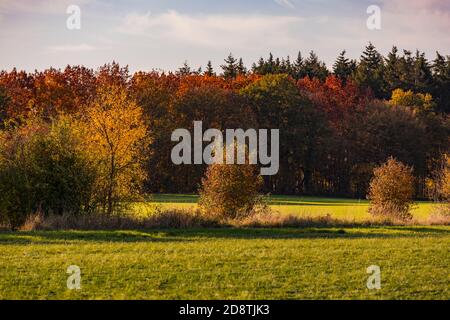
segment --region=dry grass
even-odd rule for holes
[[[124,214],[111,216],[103,214],[50,216],[44,217],[41,213],[31,215],[20,229],[24,231],[41,230],[121,230],[170,228],[175,229],[198,228],[227,228],[231,227],[238,228],[299,228],[322,227],[361,227],[407,225],[450,225],[450,215],[432,215],[426,223],[413,220],[406,221],[402,220],[382,217],[374,217],[362,221],[334,218],[330,215],[316,216],[300,216],[280,214],[271,210],[238,220],[222,220],[204,215],[198,210],[157,210],[151,214],[143,217]]]
[[[176,229],[187,228],[192,228],[215,227],[219,226],[218,221],[201,215],[198,211],[177,210],[171,211],[159,211],[147,217],[140,217],[128,215],[110,215],[100,214],[80,215],[76,216],[72,215],[65,215],[59,216],[53,215],[46,217],[40,214],[30,216],[20,230],[24,231],[41,230],[122,230],[142,229],[163,228],[172,228]]]

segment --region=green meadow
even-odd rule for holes
[[[64,231],[0,232],[0,299],[446,299],[450,299],[450,226],[420,226],[329,228],[288,228],[282,229],[244,228],[89,231]],[[272,208],[282,214],[307,215],[311,216],[328,214],[340,218],[360,220],[368,217],[368,201],[309,197],[271,196],[268,200]],[[162,208],[194,208],[198,197],[191,195],[158,195],[151,197],[150,202]],[[81,290],[68,290],[66,283],[69,276],[66,272],[70,264],[81,268]],[[368,290],[367,285],[367,268],[375,264],[381,268],[381,289]],[[432,203],[418,203],[414,211],[415,219],[426,219],[432,208]]]
[[[287,196],[273,195],[265,199],[273,210],[282,214],[287,214],[303,216],[322,216],[328,214],[335,218],[345,219],[359,221],[370,218],[368,211],[369,205],[368,201],[363,199],[350,199],[336,198],[314,197]],[[161,194],[150,196],[149,201],[165,209],[175,208],[178,209],[184,209],[195,208],[198,199],[198,195],[184,195]],[[418,201],[415,205],[412,210],[413,217],[419,221],[426,221],[433,209],[433,202]]]
[[[209,229],[118,231],[62,231],[0,233],[0,299],[441,299],[448,300],[450,296],[450,275],[448,267],[450,263],[450,227],[419,227],[407,227],[288,229]],[[69,265],[78,265],[81,270],[81,290],[68,290],[66,283],[68,276],[66,272]],[[381,268],[381,289],[368,289],[366,284],[369,275],[366,268],[375,264]]]

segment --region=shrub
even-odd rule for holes
[[[221,219],[238,219],[246,217],[252,214],[257,207],[261,200],[258,192],[262,185],[262,178],[257,174],[255,165],[245,164],[211,164],[206,171],[206,175],[202,180],[202,186],[200,192],[199,206],[204,213]]]
[[[48,125],[35,121],[18,128],[8,130],[2,133],[0,139],[0,218],[14,230],[23,223],[28,215],[37,212],[44,214],[74,214],[89,210],[95,207],[95,182],[97,178],[97,171],[89,159],[89,155],[81,149],[79,135],[74,124],[65,116]]]
[[[439,204],[436,207],[435,214],[446,217],[450,217],[450,155],[444,155],[443,159],[442,168],[439,172],[436,177],[437,183],[436,190],[437,188],[437,196],[435,197]]]
[[[414,189],[414,179],[411,168],[392,158],[390,158],[386,163],[374,169],[374,176],[370,183],[368,199],[371,201],[369,210],[371,214],[387,216],[403,220],[410,220],[412,217],[410,210],[413,203]]]

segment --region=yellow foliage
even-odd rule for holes
[[[432,95],[428,93],[424,94],[422,93],[415,93],[411,90],[405,91],[401,89],[395,89],[392,93],[391,100],[388,102],[392,105],[399,106],[418,107],[422,108],[426,110],[432,109],[434,104],[433,100]]]
[[[124,88],[117,86],[100,87],[97,93],[97,97],[87,111],[85,119],[86,131],[86,146],[99,165],[102,179],[98,184],[103,193],[106,206],[105,211],[110,214],[118,203],[136,194],[139,190],[146,175],[142,165],[147,156],[146,148],[148,144],[147,137],[147,127],[143,117],[143,111],[136,103],[129,98]]]

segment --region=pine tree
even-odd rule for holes
[[[275,70],[275,63],[274,58],[272,53],[270,51],[269,56],[269,57],[265,65],[264,75],[265,74],[273,74]]]
[[[294,63],[294,67],[293,65],[294,70],[294,74],[295,74],[294,78],[298,80],[304,78],[306,75],[306,73],[304,69],[304,60],[303,60],[301,52],[299,50],[298,55],[296,60]]]
[[[259,58],[258,63],[253,63],[252,66],[252,72],[256,74],[262,74],[262,70],[264,65],[264,60],[261,56],[260,59]]]
[[[238,69],[238,65],[237,61],[232,54],[231,52],[228,57],[225,60],[224,58],[225,64],[223,65],[221,65],[221,67],[223,71],[223,76],[228,79],[230,78],[234,78],[237,76],[238,72],[237,67]]]
[[[385,98],[389,97],[390,92],[386,92],[386,85],[383,77],[384,67],[383,59],[380,53],[377,51],[371,42],[366,48],[360,58],[360,62],[355,73],[355,79],[357,83],[361,86],[365,88],[370,88],[375,96],[375,97],[380,98]]]
[[[179,70],[177,72],[178,75],[185,76],[192,74],[192,72],[190,66],[189,66],[187,61],[186,60],[183,64],[183,66],[179,68]]]
[[[402,85],[402,89],[414,91],[414,77],[413,73],[414,67],[414,58],[413,60],[411,51],[405,50],[403,50],[403,55],[400,59],[399,64],[399,72],[400,78]]]
[[[205,70],[204,74],[208,76],[214,76],[215,74],[211,61],[209,60],[207,64],[206,70]]]
[[[414,67],[413,71],[414,83],[414,92],[429,93],[432,88],[432,74],[431,67],[428,61],[425,57],[425,53],[420,53],[417,49],[414,61]]]
[[[336,61],[333,66],[333,73],[334,75],[345,83],[348,78],[352,75],[355,70],[355,62],[345,57],[346,50],[343,50],[338,57]]]
[[[318,78],[319,80],[324,81],[326,77],[327,77],[329,73],[324,62],[320,61],[319,62],[318,56],[313,52],[315,51],[311,51],[309,56],[306,60],[304,64],[304,68],[307,76],[308,76],[312,79],[314,78]]]
[[[385,79],[387,87],[387,91],[391,92],[396,89],[403,88],[402,79],[401,81],[400,59],[398,55],[398,49],[394,45],[391,51],[385,59],[384,79]]]
[[[243,62],[243,60],[244,59],[240,58],[237,66],[237,74],[240,75],[245,75],[247,72],[247,70]]]
[[[438,52],[436,52],[436,57],[434,61],[432,66],[433,78],[433,87],[432,91],[433,95],[437,103],[439,111],[446,112],[450,112],[450,56],[445,57]]]

